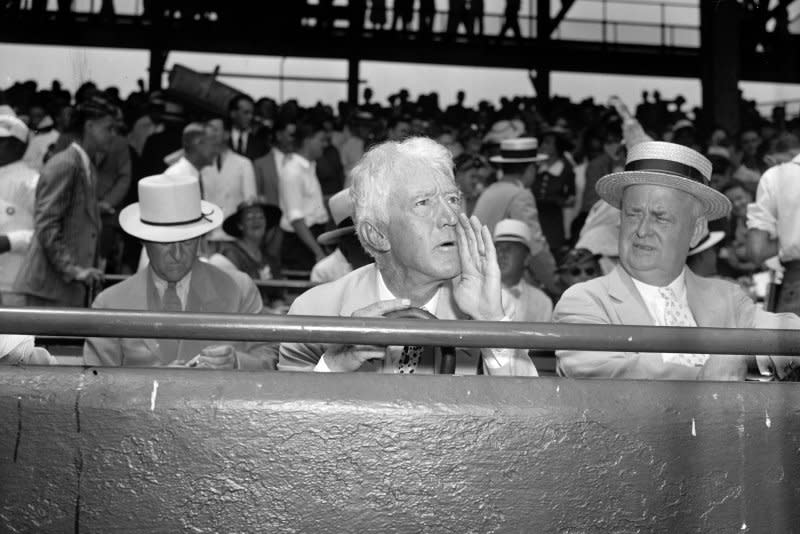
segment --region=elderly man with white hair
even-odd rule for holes
[[[387,142],[370,149],[352,171],[352,193],[355,204],[355,225],[360,242],[376,262],[360,268],[338,280],[311,289],[296,299],[289,313],[299,315],[375,317],[412,307],[421,308],[441,319],[512,320],[504,314],[501,301],[501,277],[490,232],[476,218],[468,219],[462,209],[462,198],[454,179],[452,157],[446,148],[427,138],[413,138],[400,142]],[[280,348],[279,370],[334,372],[360,371],[405,374],[433,373],[442,359],[438,351],[416,346],[396,347],[295,343],[283,343]],[[509,349],[456,349],[456,373],[464,374],[481,372],[494,375],[536,376],[536,369],[525,351]]]

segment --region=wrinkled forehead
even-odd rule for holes
[[[394,177],[391,186],[392,195],[397,195],[411,197],[423,194],[440,194],[458,192],[459,190],[452,174],[446,174],[429,167],[419,167],[408,168],[409,172],[404,179],[401,177]]]

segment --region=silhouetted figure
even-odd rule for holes
[[[465,22],[465,17],[467,13],[465,0],[449,0],[449,4],[447,28],[447,33],[453,35],[457,33],[460,25]],[[467,33],[471,33],[471,28],[466,24],[467,28]]]
[[[484,35],[484,24],[483,20],[485,11],[484,6],[484,0],[471,0],[468,15],[467,14],[468,22],[468,27],[478,35]]]
[[[410,30],[411,22],[413,18],[414,4],[414,0],[395,0],[393,8],[393,18],[391,26],[393,31],[397,29],[397,23],[400,22],[400,29],[405,32]]]
[[[349,9],[349,13],[350,29],[353,31],[359,31],[363,30],[366,16],[367,2],[366,0],[350,0],[348,5]]]
[[[72,9],[73,0],[58,0],[57,4],[58,8],[58,15],[65,18],[69,17],[71,13]]]
[[[420,22],[419,24],[421,33],[426,34],[432,33],[436,11],[435,0],[420,0]]]
[[[385,0],[372,0],[371,3],[370,16],[370,20],[373,26],[373,29],[383,29],[383,28],[387,21],[386,14],[386,4]]]
[[[112,19],[115,15],[115,9],[113,0],[103,0],[101,6],[99,14],[103,17],[107,19]]]
[[[504,14],[505,18],[503,25],[499,34],[500,37],[504,37],[509,29],[513,32],[515,38],[521,38],[521,32],[519,24],[519,12],[521,8],[521,0],[507,0]]]

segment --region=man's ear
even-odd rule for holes
[[[707,220],[706,216],[698,216],[695,222],[692,238],[690,242],[690,248],[694,248],[698,244],[708,232]]]
[[[388,252],[391,248],[389,241],[385,234],[376,226],[371,221],[365,221],[357,226],[357,231],[362,242],[370,249],[378,253]]]

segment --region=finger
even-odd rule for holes
[[[206,347],[201,351],[201,356],[214,357],[220,357],[225,356],[229,354],[235,349],[230,345],[224,344],[222,345],[214,345]]]
[[[484,241],[482,229],[484,227],[476,216],[472,216],[469,220],[471,226],[476,238],[476,242],[477,250],[480,256],[484,256],[486,252],[486,247]]]
[[[480,254],[478,248],[475,230],[464,212],[459,215],[459,220],[463,228],[469,249],[468,250],[474,261],[478,260]]]
[[[495,266],[499,271],[499,267],[496,254],[496,249],[492,239],[491,233],[487,226],[483,225],[481,229],[481,233],[483,240],[485,244],[485,253],[486,251],[485,259],[489,267]]]
[[[404,309],[410,306],[410,299],[393,299],[391,300],[385,300],[377,302],[359,310],[354,311],[352,314],[353,317],[379,317],[389,312]]]
[[[456,225],[456,239],[461,267],[461,274],[472,272],[475,268],[470,257],[469,246],[467,240],[466,234],[459,216],[459,224]]]

